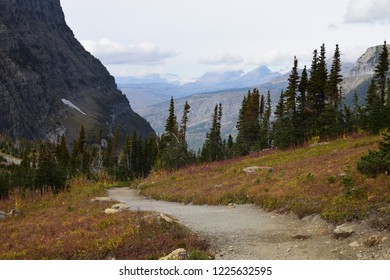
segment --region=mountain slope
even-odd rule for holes
[[[353,102],[353,96],[356,90],[361,104],[364,102],[368,87],[371,80],[374,74],[375,68],[379,61],[379,56],[383,46],[381,45],[368,48],[366,52],[359,58],[352,69],[345,75],[343,83],[341,85],[346,98],[346,102],[350,104]],[[387,45],[387,47],[390,52],[390,45]]]
[[[63,12],[59,0],[20,0],[16,1],[0,0],[0,132],[5,133],[13,137],[20,137],[30,139],[49,139],[53,140],[60,135],[65,134],[69,142],[76,137],[82,124],[90,134],[95,134],[101,127],[106,134],[111,133],[118,125],[124,132],[131,133],[134,128],[142,137],[155,133],[148,123],[132,110],[127,99],[116,87],[114,79],[100,62],[84,49],[80,43],[76,40],[73,33],[66,24]]]

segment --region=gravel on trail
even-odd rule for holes
[[[115,200],[129,205],[131,211],[152,211],[169,215],[179,222],[210,242],[212,251],[217,259],[241,259],[245,260],[254,259],[286,260],[290,259],[299,260],[366,259],[390,259],[390,232],[378,232],[369,227],[367,222],[354,223],[355,233],[347,238],[335,238],[333,233],[335,226],[322,220],[318,214],[299,219],[294,214],[277,214],[273,212],[266,212],[259,207],[251,204],[222,206],[192,205],[153,200],[141,195],[138,190],[127,188],[113,188],[108,190],[108,195]],[[375,246],[367,246],[366,241],[374,236],[379,240]]]

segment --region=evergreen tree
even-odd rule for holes
[[[167,142],[172,142],[170,141],[174,140],[178,141],[178,127],[177,118],[175,114],[175,110],[174,101],[173,97],[171,97],[169,109],[169,113],[165,126],[165,131],[163,135],[163,140]]]
[[[169,168],[174,169],[189,163],[190,161],[190,154],[188,151],[187,143],[185,137],[187,129],[188,115],[190,107],[188,103],[186,102],[183,109],[183,115],[180,130],[179,132],[178,125],[176,116],[174,112],[174,101],[172,97],[171,99],[167,121],[166,119],[165,131],[162,136],[161,143],[161,148],[159,156],[157,162],[157,167]]]
[[[326,96],[323,110],[319,118],[319,130],[321,135],[326,137],[329,136],[336,136],[342,133],[343,123],[343,115],[341,103],[342,97],[341,89],[340,84],[343,80],[341,73],[341,65],[340,54],[338,44],[336,47],[330,72],[326,87]],[[344,112],[350,114],[349,110],[344,110]]]
[[[372,79],[369,87],[367,92],[365,112],[365,128],[370,132],[374,134],[378,134],[380,130],[386,126],[385,119],[385,108],[378,93],[377,87],[374,79]]]
[[[245,155],[252,151],[258,150],[259,139],[260,135],[260,123],[262,116],[264,113],[264,97],[262,98],[262,102],[260,105],[260,95],[258,90],[254,89],[252,92],[248,91],[248,94],[244,97],[236,126],[238,130],[235,147],[237,155]]]
[[[272,110],[271,105],[271,99],[270,92],[268,89],[264,110],[263,117],[261,118],[259,140],[259,145],[258,145],[260,150],[267,148],[269,148],[271,144],[270,133],[271,135],[271,127],[270,122]],[[264,98],[262,94],[262,96],[262,101]]]
[[[285,113],[289,115],[291,118],[296,115],[297,109],[296,103],[297,101],[297,92],[299,84],[298,64],[298,60],[294,56],[294,65],[288,79],[288,85],[287,89],[285,93],[286,101],[286,105],[285,107],[286,111]]]
[[[180,133],[181,136],[184,140],[185,142],[187,129],[188,118],[189,120],[188,115],[190,111],[190,107],[191,108],[187,101],[186,100],[183,110],[182,118],[181,122]]]
[[[285,112],[286,112],[285,96],[283,91],[282,90],[274,115],[275,115],[275,119],[273,123],[272,135],[273,141],[274,146],[280,148],[286,148],[292,144],[291,141],[291,136],[289,132],[290,130],[289,124],[290,124]]]
[[[337,43],[333,58],[333,62],[331,68],[328,81],[327,84],[327,95],[328,103],[332,105],[335,111],[339,110],[339,108],[341,104],[341,91],[339,87],[340,83],[344,80],[341,74],[341,62],[340,55],[339,46]]]
[[[221,135],[221,125],[222,111],[222,107],[221,103],[215,106],[214,111],[212,118],[212,125],[210,129],[210,132],[206,135],[206,139],[202,149],[201,156],[202,161],[206,161],[210,162],[224,159],[225,157],[223,153],[223,145]]]
[[[375,69],[374,79],[376,83],[377,87],[377,89],[379,92],[380,100],[383,104],[385,103],[386,85],[387,76],[389,69],[389,52],[387,46],[386,41],[385,41],[381,52],[379,56],[379,61]]]

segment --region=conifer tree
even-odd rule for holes
[[[175,114],[175,108],[174,101],[173,97],[171,97],[169,109],[169,113],[165,126],[165,131],[163,135],[163,140],[167,142],[169,142],[173,140],[177,141],[178,135],[178,127],[177,118]]]
[[[285,107],[286,111],[285,113],[289,115],[291,118],[295,116],[297,109],[296,103],[297,101],[297,92],[299,84],[298,64],[298,60],[294,56],[294,65],[288,79],[288,86],[286,91],[285,92],[286,101],[286,105]]]
[[[384,114],[384,106],[382,102],[378,93],[377,87],[374,79],[372,79],[369,87],[367,92],[365,112],[365,128],[370,132],[374,134],[378,134],[380,130],[385,127],[384,119],[385,115]]]
[[[262,116],[260,127],[261,125],[261,129],[259,137],[259,149],[261,150],[267,148],[269,148],[271,144],[271,127],[270,123],[272,110],[271,105],[271,99],[270,92],[268,89],[267,96],[264,111],[263,118]]]
[[[260,123],[262,116],[261,116],[264,112],[264,96],[263,99],[262,104],[260,104],[260,95],[258,89],[254,89],[252,92],[248,91],[248,94],[244,97],[240,111],[236,127],[237,127],[238,132],[235,146],[237,155],[245,155],[252,151],[257,150],[258,148],[260,132]]]
[[[221,102],[219,105],[217,104],[214,109],[214,113],[212,117],[212,125],[209,133],[207,133],[205,142],[202,149],[201,154],[201,159],[204,161],[213,162],[211,161],[221,160],[225,158],[223,151],[223,144],[221,136],[221,129],[222,107]]]
[[[285,112],[286,112],[285,96],[283,91],[282,90],[274,115],[275,115],[275,119],[273,123],[272,133],[273,145],[279,148],[286,148],[291,145],[291,136],[289,132],[290,131],[289,122]]]
[[[379,92],[379,96],[382,103],[383,104],[385,104],[386,86],[387,75],[389,70],[389,52],[387,46],[386,41],[385,41],[380,54],[379,57],[379,61],[375,69],[374,79],[376,83],[377,87],[377,89]]]

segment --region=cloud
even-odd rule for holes
[[[294,56],[297,56],[298,59],[300,59],[300,54],[293,54],[285,52],[282,52],[278,50],[272,50],[268,52],[251,58],[246,61],[248,65],[264,65],[271,66],[278,65],[276,66],[285,65],[292,65]]]
[[[390,1],[386,0],[350,0],[345,17],[345,23],[377,23],[386,24],[390,23]]]
[[[165,59],[174,57],[178,54],[171,50],[162,50],[154,44],[146,42],[132,45],[126,45],[106,39],[102,39],[99,41],[93,41],[87,40],[81,42],[84,47],[95,56],[100,59],[103,63],[111,65],[118,64],[152,65],[161,64]]]
[[[233,55],[228,53],[225,53],[220,55],[212,57],[201,57],[197,60],[200,64],[213,65],[235,65],[240,64],[244,62],[244,60],[241,56],[237,55]]]

